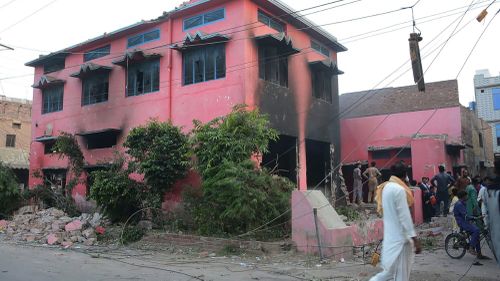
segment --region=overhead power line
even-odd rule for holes
[[[44,9],[56,2],[58,0],[54,0],[44,5],[30,14],[18,21],[12,24],[1,30],[0,29],[0,34],[5,32],[6,31],[7,31],[21,23],[33,16]]]
[[[6,3],[1,6],[0,5],[0,9],[4,8],[8,6],[18,0],[12,0]]]

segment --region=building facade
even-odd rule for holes
[[[13,170],[19,183],[23,186],[27,186],[28,182],[29,154],[31,139],[31,101],[27,100],[6,97],[0,95],[0,162]]]
[[[331,161],[339,157],[339,121],[331,116],[338,116],[338,82],[337,53],[347,50],[334,37],[307,20],[279,1],[247,0],[200,0],[188,2],[154,20],[141,22],[31,61],[27,65],[35,68],[33,100],[33,120],[30,171],[40,171],[60,188],[64,188],[67,176],[65,160],[51,155],[51,146],[61,132],[76,134],[83,151],[88,171],[95,169],[111,158],[115,150],[123,151],[122,145],[129,131],[153,118],[163,121],[169,120],[187,131],[192,130],[194,118],[203,122],[229,113],[234,105],[245,104],[269,115],[273,127],[280,131],[280,140],[271,145],[271,152],[263,157],[262,165],[277,165],[284,175],[295,181],[302,190],[313,185],[326,175]],[[85,186],[79,186],[72,191],[83,196],[87,192]],[[44,182],[41,178],[30,177],[30,187]],[[318,154],[322,160],[318,163]]]
[[[375,161],[384,174],[388,174],[391,165],[397,161],[404,160],[410,167],[409,173],[410,177],[418,181],[424,176],[431,177],[437,173],[439,165],[445,165],[446,169],[456,175],[464,166],[474,175],[485,175],[490,172],[493,165],[493,152],[492,143],[482,136],[488,134],[490,128],[484,128],[486,122],[478,118],[472,111],[460,105],[457,80],[452,80],[426,84],[426,92],[422,93],[414,86],[381,89],[368,92],[361,92],[340,95],[342,159],[346,163],[344,174],[347,180],[351,174],[352,164],[358,161],[366,163]],[[355,105],[360,100],[364,100],[361,104]]]
[[[475,109],[478,117],[479,117],[486,121],[492,129],[490,134],[484,136],[492,140],[495,157],[496,166],[500,168],[500,76],[491,76],[488,70],[478,70],[474,77],[475,99]]]

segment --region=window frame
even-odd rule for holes
[[[478,135],[478,139],[479,147],[481,148],[485,147],[484,146],[483,134],[479,132]]]
[[[185,86],[216,80],[222,79],[226,78],[227,71],[226,62],[226,47],[224,43],[219,44],[211,45],[196,48],[183,52],[182,57],[182,80],[183,86]],[[195,65],[196,61],[194,59],[192,62],[191,68],[187,68],[187,62],[188,56],[200,56],[203,60],[203,78],[199,81],[197,81],[196,76],[196,69]],[[213,58],[212,56],[214,69],[213,78],[207,80],[207,70],[208,54],[210,50],[214,56]],[[216,54],[220,51],[223,55],[222,70],[223,75],[218,76],[219,72]],[[191,78],[192,83],[186,83],[187,79],[187,73],[189,69],[192,69]]]
[[[492,88],[492,94],[493,108],[496,112],[496,110],[500,110],[500,88]]]
[[[82,107],[107,102],[109,98],[109,73],[107,72],[99,72],[86,77],[82,80],[82,94],[81,103]],[[88,98],[86,95],[89,90],[88,87],[91,85],[87,85],[93,82],[97,82],[102,82],[105,84],[106,90],[105,95],[105,99],[97,101],[96,97],[89,94]],[[103,97],[104,94],[99,95]],[[96,100],[92,101],[92,99],[93,98]],[[98,80],[102,79],[102,81]]]
[[[55,85],[42,90],[42,106],[41,110],[43,115],[62,111],[64,108],[64,85]],[[45,108],[45,104],[52,105],[55,103],[50,101],[46,102],[45,99],[48,94],[54,95],[56,94],[60,95],[60,100],[59,104],[61,104],[55,109],[49,108]],[[59,90],[60,88],[60,93],[52,93],[46,91],[54,91]]]
[[[258,9],[257,18],[258,22],[262,23],[271,28],[279,32],[287,33],[286,32],[286,23],[283,22],[278,20],[274,19],[275,17],[265,12],[260,9]],[[273,23],[278,26],[281,26],[281,30],[274,27],[273,28]],[[265,22],[260,18],[267,18],[265,19],[269,22]]]
[[[497,142],[497,146],[500,146],[500,123],[496,123],[498,124],[495,124],[495,134]]]
[[[330,57],[331,54],[329,49],[322,44],[314,40],[310,40],[311,42],[311,48],[317,52],[318,53],[326,57]],[[316,44],[318,48],[315,48],[315,46]]]
[[[151,59],[138,62],[131,64],[126,68],[126,97],[142,96],[142,95],[154,93],[159,92],[160,88],[160,73],[161,75],[160,66],[160,58],[154,58],[156,59]],[[130,74],[131,70],[139,70],[141,69],[143,70],[142,87],[143,91],[139,93],[136,85],[137,79],[137,74],[134,76],[135,78],[133,82],[133,87],[134,89],[133,94],[130,94],[131,80]],[[151,91],[144,91],[145,80],[144,73],[144,68],[143,68],[146,64],[150,65],[148,70],[149,70],[156,65],[157,67],[158,73],[156,77],[154,77],[153,72],[151,72],[150,81]],[[157,84],[157,88],[155,88],[154,78],[157,78],[158,78]]]
[[[258,52],[259,74],[259,79],[275,84],[282,87],[288,88],[289,82],[289,72],[288,59],[289,55],[282,56],[278,46],[270,44],[264,44],[258,46]],[[274,48],[276,52],[275,56],[272,55],[268,56],[265,53],[268,48],[267,52],[271,52],[271,48]],[[272,76],[272,72],[277,71],[277,81],[272,78],[274,77],[267,77],[269,72],[270,76]],[[267,58],[271,56],[271,59]],[[264,56],[261,54],[264,53]]]
[[[323,69],[314,68],[310,70],[311,75],[311,79],[312,95],[314,98],[322,100],[331,104],[333,101],[332,93],[333,91],[333,74],[327,70]],[[321,85],[324,90],[320,93],[317,92],[317,90]],[[324,85],[318,84],[318,78],[322,79]],[[327,84],[328,79],[330,83]],[[329,77],[329,79],[326,78]]]
[[[225,7],[220,7],[222,8],[217,8],[207,12],[202,13],[192,16],[183,19],[182,23],[183,31],[191,30],[195,28],[197,28],[211,24],[222,21],[226,19],[226,11]],[[223,14],[222,18],[208,22],[205,22],[205,15],[220,11],[221,10],[222,10]],[[201,24],[200,24],[186,28],[186,21],[193,19],[199,17],[201,17]]]
[[[111,44],[109,44],[98,48],[96,48],[85,53],[84,53],[83,57],[83,61],[86,62],[90,61],[110,55],[111,51]],[[104,48],[104,52],[103,50]],[[89,57],[90,55],[90,59]]]
[[[14,134],[6,134],[6,136],[5,147],[10,148],[15,148],[16,146],[16,135]]]
[[[135,47],[148,43],[160,40],[161,38],[161,32],[160,28],[157,28],[147,31],[131,36],[127,38],[127,49],[130,48]],[[154,32],[158,32],[158,37],[156,38],[145,41],[145,39],[144,39],[147,34],[153,33]],[[140,37],[141,39],[142,37],[141,42],[137,43],[131,45],[130,43],[131,39],[135,38],[139,38]]]

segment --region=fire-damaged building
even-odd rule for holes
[[[278,0],[192,0],[154,20],[141,22],[103,35],[36,59],[25,64],[35,68],[32,121],[32,137],[30,165],[31,172],[40,171],[58,188],[64,189],[67,177],[67,160],[52,156],[52,146],[62,131],[76,135],[84,155],[87,171],[99,169],[105,161],[112,159],[114,150],[123,151],[122,145],[129,131],[153,118],[163,122],[168,120],[188,131],[192,128],[194,119],[204,122],[229,113],[234,105],[245,104],[251,109],[257,108],[268,115],[274,128],[280,132],[280,139],[271,145],[270,152],[263,157],[261,165],[273,168],[297,183],[302,191],[322,181],[340,152],[338,109],[338,75],[342,73],[337,66],[337,53],[347,51],[334,37]],[[87,187],[81,185],[73,189],[73,195],[87,193]],[[44,183],[42,179],[30,176],[30,186]]]
[[[485,175],[493,170],[493,155],[492,140],[488,137],[491,133],[491,129],[485,121],[479,118],[470,110],[459,103],[458,85],[456,80],[426,83],[426,92],[422,93],[414,86],[387,88],[361,92],[342,94],[340,97],[342,158],[344,162],[344,174],[349,187],[352,180],[352,172],[355,163],[359,161],[366,165],[374,160],[383,174],[389,174],[390,165],[397,161],[404,160],[410,167],[409,176],[419,182],[423,176],[431,177],[437,173],[439,165],[443,165],[455,175],[465,166],[474,175]]]

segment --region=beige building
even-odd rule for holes
[[[31,138],[31,101],[27,100],[6,97],[0,95],[0,161],[5,165],[11,168],[17,176],[19,182],[27,186],[29,166],[29,153]]]

